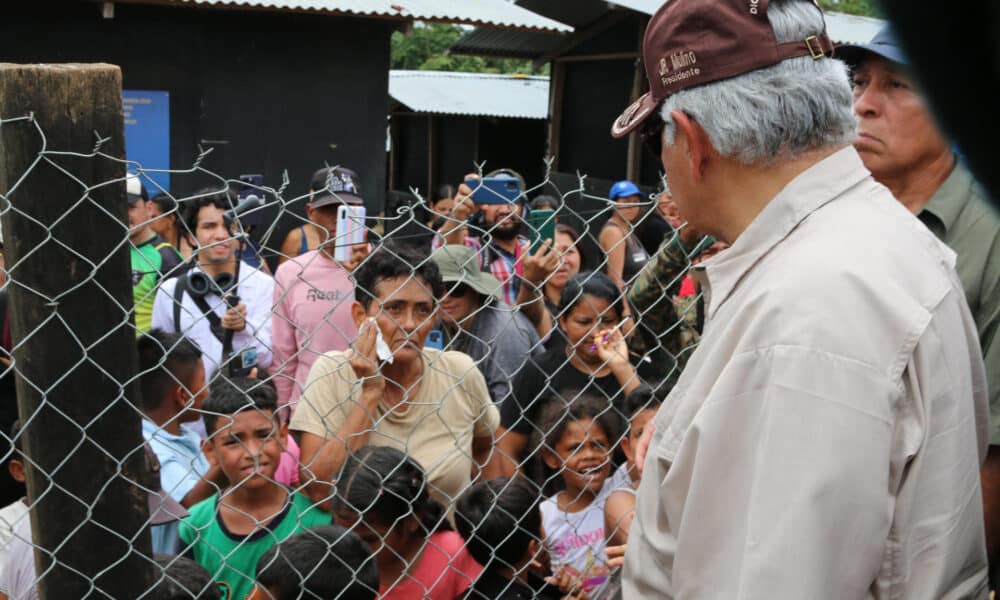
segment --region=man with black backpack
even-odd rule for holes
[[[225,374],[230,376],[245,375],[254,367],[267,368],[271,363],[271,308],[274,283],[270,276],[237,260],[236,253],[239,243],[235,234],[232,210],[236,200],[224,192],[212,193],[206,190],[195,194],[187,207],[185,220],[186,231],[196,252],[193,262],[185,273],[162,284],[155,298],[152,320],[152,327],[183,335],[196,343],[203,353],[207,381],[211,382],[220,368],[226,366]]]

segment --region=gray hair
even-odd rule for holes
[[[680,91],[664,100],[661,113],[664,123],[663,141],[666,146],[674,142],[677,129],[669,113],[677,109],[692,117],[705,131],[716,150],[723,156],[732,158],[743,164],[772,164],[809,150],[849,143],[857,133],[847,67],[840,61],[827,58],[818,60],[803,56],[727,79]],[[766,12],[779,43],[802,40],[811,35],[819,35],[824,28],[821,13],[812,2],[792,0],[771,0]]]

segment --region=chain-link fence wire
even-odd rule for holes
[[[438,203],[411,189],[412,201],[387,215],[352,213],[353,196],[365,197],[350,172],[330,165],[317,190],[284,177],[277,187],[244,183],[205,168],[206,150],[188,170],[155,170],[103,153],[100,135],[91,154],[67,153],[43,146],[31,168],[49,164],[79,188],[77,204],[96,203],[90,193],[104,185],[141,182],[155,202],[132,201],[115,250],[130,251],[134,306],[120,306],[122,319],[136,332],[140,369],[119,385],[135,419],[142,419],[145,447],[137,447],[153,477],[131,483],[152,498],[145,518],[152,536],[156,581],[144,597],[245,598],[257,587],[260,597],[350,598],[392,589],[388,597],[458,596],[485,570],[503,575],[474,584],[475,597],[488,597],[508,585],[555,585],[565,593],[586,592],[590,598],[611,597],[616,569],[608,567],[605,546],[625,543],[638,476],[632,452],[642,429],[695,349],[701,324],[700,292],[689,271],[710,249],[711,241],[677,223],[663,196],[636,193],[611,201],[592,190],[583,174],[562,190],[549,169],[541,183],[520,182],[516,202],[479,206],[471,215],[463,193]],[[30,514],[38,498],[15,498],[0,513],[0,591],[12,598],[29,598],[48,571],[34,567],[41,550],[33,541]],[[22,445],[34,415],[20,413],[18,424],[4,423],[10,478],[23,481],[23,464],[33,461]],[[121,179],[86,183],[59,165],[64,157],[120,163]],[[26,377],[14,356],[26,341],[6,335],[3,342],[6,415],[14,420],[12,379]],[[6,291],[20,285],[18,261],[5,268],[5,323],[20,307],[6,303]],[[174,187],[200,191],[183,196],[157,186],[151,173],[169,173]],[[59,297],[45,298],[49,316],[71,332],[75,324],[61,318]],[[544,223],[527,216],[529,201],[545,192],[536,209],[555,210]],[[2,196],[0,208],[11,219],[33,218]],[[29,115],[0,121],[6,127],[40,127]],[[537,252],[529,248],[542,231],[554,236]],[[344,219],[363,225],[364,239],[349,231]],[[72,224],[31,222],[49,232]],[[277,229],[285,215],[296,221],[289,231]],[[73,253],[55,234],[44,239]],[[111,597],[97,586],[93,597]]]

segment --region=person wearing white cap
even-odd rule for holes
[[[147,193],[138,176],[129,174],[126,179],[128,206],[129,234],[131,261],[131,279],[133,290],[136,331],[137,336],[151,329],[153,307],[157,288],[162,280],[177,272],[183,258],[173,246],[153,231],[149,226],[150,220],[146,205]]]

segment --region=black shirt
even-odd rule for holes
[[[511,394],[501,406],[501,423],[507,429],[526,435],[530,435],[538,430],[541,410],[546,400],[566,391],[589,392],[620,407],[624,395],[621,385],[612,374],[596,378],[579,370],[571,364],[564,347],[556,347],[526,361],[513,383]]]

